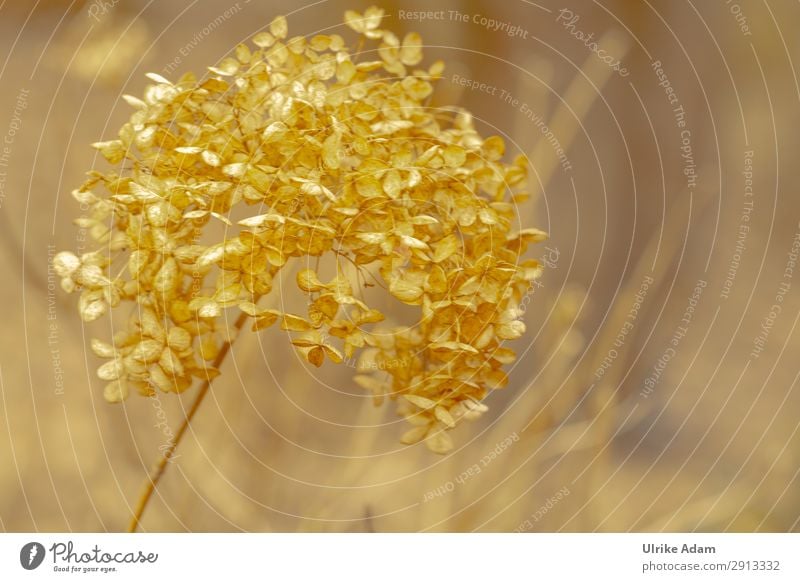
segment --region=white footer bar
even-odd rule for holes
[[[800,581],[800,534],[133,534],[4,534],[0,536],[0,580],[49,580],[54,579],[128,581],[179,579],[174,577],[201,576],[204,581],[223,575],[229,580],[251,580],[398,581],[431,580],[496,582],[510,580],[710,580]]]

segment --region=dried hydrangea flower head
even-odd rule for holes
[[[502,138],[481,138],[466,111],[433,109],[426,103],[444,67],[438,62],[422,70],[421,38],[412,32],[401,39],[380,27],[383,11],[373,7],[362,14],[347,12],[345,21],[356,33],[379,42],[378,60],[357,60],[339,35],[287,38],[287,22],[282,16],[211,70],[212,76],[201,81],[187,73],[176,84],[152,73],[143,99],[124,97],[136,110],[114,140],[93,144],[116,169],[105,174],[94,171],[73,196],[92,211],[77,222],[97,241],[97,249],[78,257],[66,251],[53,261],[66,291],[80,290],[79,312],[85,321],[93,321],[112,308],[135,305],[126,329],[115,334],[112,342],[92,341],[94,353],[109,360],[98,369],[107,401],[122,401],[132,389],[146,395],[155,391],[180,392],[218,372],[210,367],[220,348],[223,310],[238,309],[250,316],[257,331],[277,322],[312,365],[358,357],[362,372],[355,380],[380,401],[385,395],[400,402],[400,413],[415,426],[401,438],[407,444],[425,439],[431,451],[445,452],[453,446],[447,430],[487,409],[481,402],[489,391],[507,385],[504,369],[516,356],[503,342],[521,337],[525,329],[518,306],[540,269],[538,261],[521,259],[529,244],[545,238],[541,230],[516,228],[516,203],[525,198],[526,162],[522,157],[505,164]],[[295,278],[298,289],[308,297],[308,313],[292,314],[259,306],[282,268],[327,255],[360,274],[372,274],[397,301],[420,308],[418,321],[412,326],[380,329],[384,314],[366,304],[357,290],[364,282],[342,266],[333,280],[323,281],[314,269],[302,269]],[[202,237],[217,222],[223,239],[209,244]],[[253,209],[234,225],[229,217],[236,207]]]

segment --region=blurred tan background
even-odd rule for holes
[[[435,105],[458,104],[473,111],[482,131],[506,136],[510,154],[525,153],[533,164],[536,201],[521,207],[523,223],[550,231],[552,239],[536,251],[551,263],[525,314],[529,332],[515,346],[521,355],[507,388],[488,397],[489,414],[455,431],[456,451],[445,457],[397,443],[404,428],[391,403],[377,409],[352,381],[353,369],[329,364],[316,371],[303,366],[279,330],[242,336],[171,464],[141,524],[146,531],[622,531],[633,530],[796,531],[800,520],[798,410],[800,274],[789,262],[800,224],[800,198],[797,194],[800,98],[798,75],[800,5],[775,1],[706,2],[617,0],[379,2],[389,15],[387,28],[422,33],[428,62],[443,58],[448,68],[435,93]],[[146,475],[193,396],[132,397],[123,405],[105,404],[87,338],[112,333],[108,318],[85,327],[47,267],[53,251],[81,246],[71,222],[80,212],[70,194],[90,168],[103,166],[88,143],[111,138],[130,111],[120,95],[142,93],[148,70],[173,78],[189,70],[202,71],[283,12],[293,34],[342,33],[343,10],[369,6],[361,1],[308,3],[214,0],[97,2],[4,3],[0,8],[0,135],[0,227],[4,284],[0,288],[0,528],[5,531],[120,530],[126,526]],[[601,62],[590,43],[622,63],[627,76]],[[416,10],[444,11],[442,19],[408,17]],[[484,90],[465,87],[452,76],[486,84]]]

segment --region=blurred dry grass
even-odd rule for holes
[[[390,406],[375,408],[351,381],[352,370],[327,365],[320,371],[305,368],[278,332],[243,336],[163,481],[143,523],[145,530],[412,531],[797,530],[800,518],[797,365],[799,295],[790,291],[759,358],[749,355],[778,289],[800,218],[800,201],[796,194],[800,91],[793,66],[800,44],[793,32],[800,20],[800,7],[785,2],[740,3],[753,35],[743,35],[732,11],[720,3],[575,1],[570,8],[611,54],[621,54],[631,76],[617,77],[554,20],[561,6],[550,2],[393,2],[383,3],[397,31],[418,30],[429,45],[428,57],[446,59],[450,71],[507,90],[541,116],[568,151],[573,169],[566,173],[533,121],[496,97],[442,80],[436,104],[457,103],[472,110],[486,132],[502,132],[530,157],[545,186],[521,220],[550,230],[558,257],[525,314],[530,334],[516,346],[524,355],[512,372],[512,385],[489,398],[490,414],[456,430],[457,452],[444,458],[396,444],[402,429]],[[219,1],[156,3],[123,0],[95,19],[88,15],[93,3],[41,2],[36,9],[13,5],[0,8],[3,92],[0,96],[0,134],[6,135],[16,108],[22,123],[12,140],[0,214],[5,282],[0,291],[4,324],[0,336],[0,526],[5,530],[119,530],[125,526],[145,473],[167,438],[157,426],[159,408],[174,429],[190,398],[131,399],[123,406],[105,405],[85,339],[105,326],[83,329],[70,298],[48,290],[47,251],[78,246],[71,220],[79,212],[68,193],[97,161],[87,143],[111,136],[129,111],[119,95],[142,92],[145,71],[161,72],[180,55],[174,74],[202,69],[280,13],[288,14],[291,32],[307,34],[339,25],[344,9],[369,3],[331,1],[301,9],[288,2],[259,3]],[[674,116],[651,65],[659,59],[687,114],[699,180],[689,196]],[[471,23],[402,20],[398,10],[454,10],[522,25],[529,39],[512,38]],[[745,150],[754,151],[754,210],[729,299],[721,298],[742,221]],[[693,318],[651,396],[640,392],[673,337],[698,279],[708,282]],[[624,323],[645,275],[654,278],[632,330],[605,375],[594,376]],[[519,439],[484,466],[482,459],[512,434]],[[55,349],[63,370],[63,395],[54,374]],[[202,30],[226,12],[234,12],[206,35]]]

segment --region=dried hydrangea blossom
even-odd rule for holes
[[[400,402],[400,413],[415,426],[401,438],[405,444],[425,439],[430,449],[441,454],[453,446],[446,431],[486,410],[482,402],[487,393],[508,383],[503,366],[514,361],[516,353],[502,344],[525,333],[518,305],[541,269],[538,261],[521,259],[529,244],[545,238],[540,230],[514,228],[516,203],[525,198],[526,162],[522,157],[505,164],[502,138],[481,138],[466,111],[431,109],[426,103],[444,66],[439,62],[421,70],[421,38],[412,32],[401,39],[380,27],[383,11],[372,7],[363,15],[349,11],[345,21],[356,33],[379,42],[376,60],[357,60],[339,35],[287,38],[287,22],[282,16],[211,70],[212,76],[202,81],[187,73],[176,84],[152,73],[143,99],[124,97],[136,110],[115,140],[93,144],[117,170],[92,174],[73,196],[92,211],[77,222],[98,242],[97,249],[80,257],[66,251],[53,261],[66,291],[80,290],[79,310],[84,321],[93,321],[112,308],[135,305],[126,329],[114,335],[113,342],[92,341],[93,352],[109,361],[98,369],[109,402],[122,401],[132,389],[146,395],[154,391],[183,392],[197,379],[219,373],[210,367],[220,348],[223,310],[237,308],[252,318],[255,331],[277,322],[311,365],[360,357],[358,383],[373,393],[377,403],[386,395]],[[297,259],[304,265],[325,254],[359,272],[354,283],[343,266],[332,280],[322,281],[315,269],[302,269],[296,276],[297,289],[308,296],[307,313],[295,314],[261,307],[258,300],[269,294],[279,271]],[[398,302],[419,307],[419,321],[410,326],[380,329],[385,316],[354,293],[365,273],[374,276]],[[223,239],[210,245],[202,237],[215,222],[225,231]],[[254,209],[234,226],[229,217],[235,206]]]

